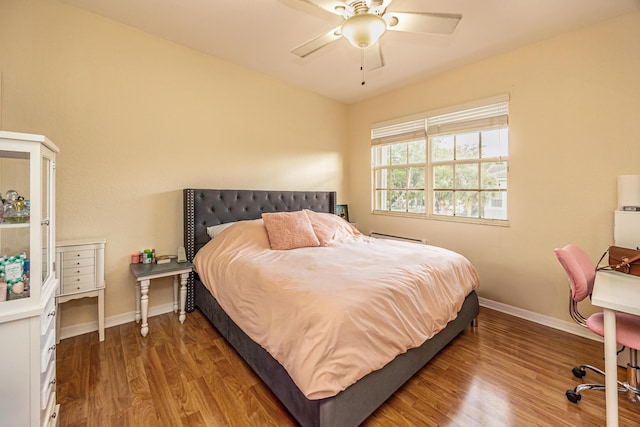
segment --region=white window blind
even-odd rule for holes
[[[426,138],[425,120],[423,119],[416,120],[388,125],[374,128],[371,131],[371,141],[372,145],[388,144],[422,139]]]
[[[470,130],[498,128],[507,126],[509,123],[509,104],[505,101],[500,103],[483,106],[427,118],[427,133],[429,136],[438,135],[443,135],[455,133],[461,133]]]
[[[430,136],[460,133],[472,130],[498,128],[508,126],[508,102],[497,103],[464,110],[435,116],[427,118],[427,134]]]

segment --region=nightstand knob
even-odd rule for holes
[[[48,350],[50,351],[54,351],[56,349],[56,345],[55,344],[51,346]]]

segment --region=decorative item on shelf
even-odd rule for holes
[[[25,284],[25,292],[29,293],[30,289],[30,259],[26,258],[26,254],[25,253],[25,258],[23,264],[23,273],[22,277]]]
[[[17,256],[6,256],[0,257],[0,280],[2,280],[6,283],[7,295],[5,299],[12,300],[29,297],[30,294],[29,289],[28,272],[25,274],[25,268],[26,254],[24,253]]]
[[[144,264],[151,264],[152,262],[152,250],[150,249],[143,249],[145,250],[141,251],[141,260],[140,262]]]
[[[8,190],[3,203],[2,212],[2,216],[3,222],[12,223],[24,223],[29,221],[30,215],[30,201],[26,200],[15,190]]]
[[[187,262],[185,248],[181,246],[182,247],[178,247],[177,252],[177,258],[176,262],[180,264],[183,263]]]
[[[349,221],[348,205],[344,204],[342,205],[337,205],[336,208],[336,214],[347,221]]]
[[[155,249],[145,249],[136,254],[132,254],[131,259],[131,264],[136,264],[138,263],[147,264],[156,263],[156,256]]]

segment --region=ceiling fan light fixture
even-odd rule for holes
[[[377,14],[362,13],[355,15],[344,21],[341,28],[343,36],[356,48],[367,48],[375,44],[387,29],[387,23]]]

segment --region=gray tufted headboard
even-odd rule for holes
[[[335,213],[336,203],[336,192],[270,191],[238,190],[206,189],[184,189],[184,245],[188,261],[192,261],[198,250],[210,240],[206,229],[210,226],[243,220],[258,219],[263,212],[282,212],[306,209],[322,212]],[[191,274],[188,282],[187,293],[187,311],[193,311],[194,307],[193,285],[195,275]]]

